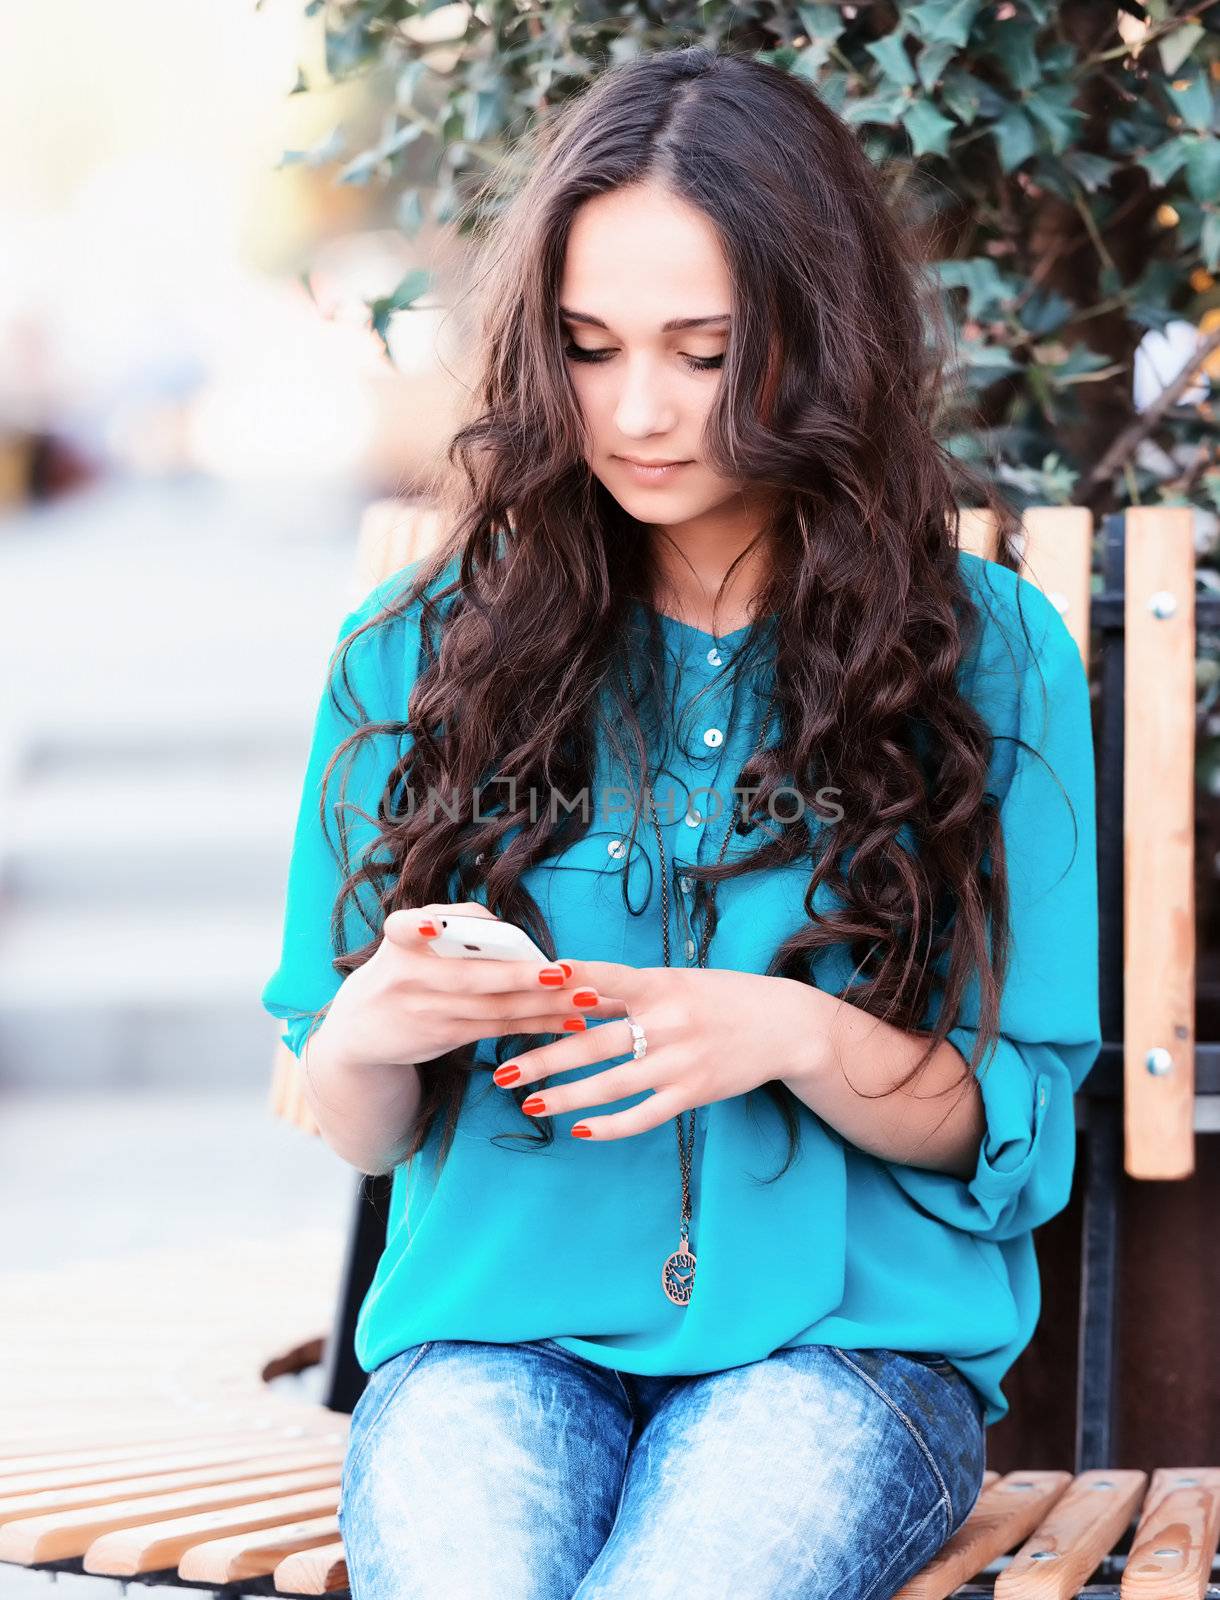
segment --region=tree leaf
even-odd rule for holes
[[[948,63],[957,52],[957,47],[952,41],[943,40],[938,42],[924,45],[917,58],[916,69],[920,84],[929,93],[934,90]],[[973,111],[970,117],[959,118],[964,122],[972,121]],[[949,105],[949,109],[957,115],[957,107]],[[974,103],[977,108],[977,96]]]
[[[911,139],[914,156],[929,154],[947,155],[949,147],[949,138],[955,126],[953,122],[941,115],[929,100],[916,100],[909,105],[902,114],[902,121]]]
[[[366,302],[370,315],[370,328],[380,339],[387,358],[391,354],[388,339],[389,324],[393,316],[409,307],[429,289],[431,280],[429,272],[421,268],[412,268],[400,281],[390,295]]]
[[[905,16],[910,26],[928,43],[944,41],[963,49],[969,41],[971,27],[981,5],[981,0],[922,0],[922,3],[907,8]]]
[[[909,102],[902,93],[869,95],[848,101],[843,110],[844,119],[854,126],[870,123],[881,123],[891,127],[897,123]]]
[[[1001,22],[993,28],[987,44],[987,53],[999,60],[1013,88],[1019,90],[1027,90],[1037,85],[1043,75],[1044,69],[1038,58],[1036,50],[1037,26],[1028,21],[1013,19]]]
[[[1072,303],[1053,289],[1038,289],[1026,300],[1020,311],[1021,324],[1033,337],[1042,337],[1060,327],[1072,317],[1076,309]]]
[[[878,63],[890,83],[904,87],[913,87],[917,82],[915,69],[908,53],[900,30],[895,30],[867,44],[865,49]]]
[[[1205,30],[1201,24],[1191,22],[1185,23],[1157,40],[1157,47],[1163,72],[1171,76],[1176,74],[1193,51],[1196,44],[1203,38]]]
[[[932,269],[943,290],[961,288],[966,290],[968,316],[975,320],[982,321],[1000,314],[1007,304],[1016,298],[1018,286],[1015,281],[1005,276],[990,256],[960,259],[947,259],[932,263]]]
[[[1192,196],[1201,202],[1216,201],[1220,194],[1220,139],[1210,133],[1200,136],[1186,135],[1179,142],[1184,148],[1187,185]]]
[[[958,64],[946,72],[940,91],[940,98],[944,108],[968,127],[979,114],[994,119],[1002,116],[1008,104],[992,87],[963,68]]]
[[[1213,208],[1205,214],[1201,230],[1200,243],[1203,262],[1208,271],[1214,273],[1220,266],[1220,214]]]
[[[1121,163],[1084,149],[1072,149],[1064,152],[1062,162],[1087,192],[1094,192],[1107,185]]]
[[[1030,118],[1039,124],[1048,137],[1052,152],[1061,153],[1077,135],[1084,120],[1084,114],[1070,105],[1077,93],[1076,86],[1071,84],[1047,84],[1024,96],[1022,103]]]
[[[1166,91],[1186,125],[1199,132],[1209,132],[1212,118],[1212,94],[1209,82],[1201,64],[1193,63],[1181,74],[1164,80]]]
[[[1183,138],[1174,136],[1153,150],[1144,152],[1137,157],[1137,163],[1144,168],[1155,185],[1164,187],[1184,163],[1186,155]]]
[[[960,359],[955,364],[958,370],[964,368],[970,371],[977,383],[987,385],[1001,377],[1021,370],[1019,364],[1004,346],[980,340],[960,339],[956,350]]]
[[[1034,129],[1029,119],[1018,106],[1013,105],[994,123],[993,134],[1002,170],[1007,173],[1015,170],[1037,150],[1037,141]]]

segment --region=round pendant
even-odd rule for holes
[[[687,1248],[680,1247],[665,1260],[662,1272],[662,1285],[667,1296],[676,1304],[685,1305],[690,1301],[696,1269],[696,1256]]]

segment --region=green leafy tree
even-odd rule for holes
[[[957,0],[787,6],[738,0],[653,4],[489,0],[473,6],[399,0],[310,0],[304,11],[324,28],[326,69],[333,81],[371,74],[385,105],[381,137],[363,149],[345,150],[340,136],[323,149],[344,182],[383,182],[394,195],[398,224],[412,235],[426,218],[478,231],[492,222],[521,130],[607,68],[641,53],[691,43],[755,54],[807,80],[852,126],[922,221],[927,255],[957,330],[960,377],[980,424],[946,442],[956,453],[993,464],[1015,505],[1076,503],[1100,512],[1140,503],[1194,504],[1214,526],[1220,505],[1220,471],[1211,401],[1197,397],[1220,364],[1220,0],[1172,10],[1168,4]],[[1190,366],[1137,409],[1132,395],[1135,352],[1144,336],[1184,321],[1201,331]],[[391,317],[406,313],[428,284],[416,273],[369,310],[383,340]]]

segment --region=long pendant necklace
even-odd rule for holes
[[[690,1244],[691,1198],[690,1181],[697,1112],[692,1109],[689,1136],[683,1131],[683,1113],[675,1118],[682,1191],[679,1242],[676,1250],[667,1257],[662,1267],[661,1280],[664,1292],[673,1303],[684,1306],[690,1302],[696,1273],[696,1256]],[[647,771],[644,778],[658,851],[661,888],[662,945],[664,965],[671,966],[669,876],[661,827]],[[708,884],[705,922],[695,965],[706,967],[717,885]],[[740,815],[741,795],[736,792],[728,826],[721,842],[715,864],[721,864]],[[751,760],[761,750],[774,706],[776,688],[773,684]],[[633,703],[637,697],[629,664],[623,661]],[[633,1036],[640,1037],[643,1030],[633,1024]]]

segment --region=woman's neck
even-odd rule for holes
[[[769,554],[763,541],[749,547],[757,532],[757,521],[744,528],[740,518],[653,529],[653,558],[659,575],[652,603],[655,609],[705,632],[726,635],[753,621],[753,609],[770,573]],[[723,590],[731,564],[748,549]]]

